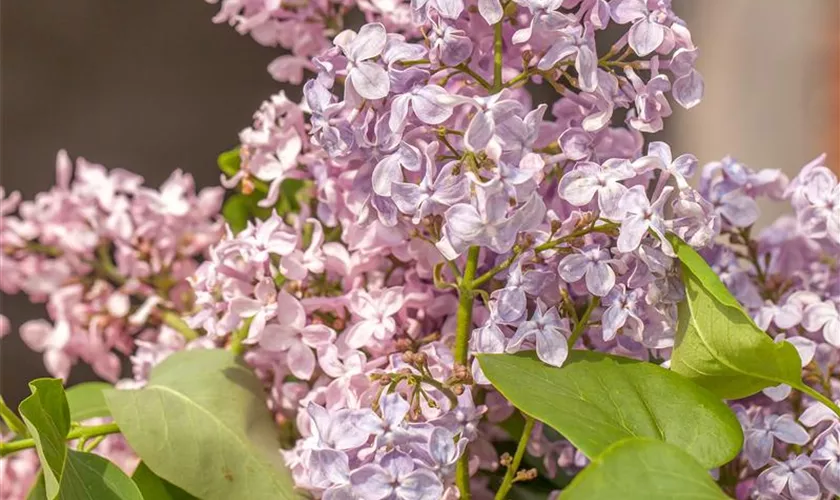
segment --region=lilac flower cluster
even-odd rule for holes
[[[0,460],[0,493],[0,499],[5,500],[17,500],[27,498],[30,489],[34,483],[39,472],[39,462],[35,450],[25,450],[19,453]]]
[[[329,497],[362,487],[383,491],[388,487],[413,489],[419,498],[439,498],[445,488],[451,487],[452,465],[466,446],[465,428],[471,427],[471,437],[483,409],[475,407],[466,384],[471,378],[465,367],[455,370],[450,349],[440,340],[458,300],[453,293],[436,290],[432,282],[389,254],[376,253],[376,247],[354,250],[337,241],[326,241],[322,223],[301,213],[289,224],[276,214],[250,225],[237,235],[227,234],[193,276],[197,312],[187,320],[191,327],[203,329],[217,343],[246,351],[246,358],[269,388],[269,405],[281,425],[294,425],[302,437],[286,455],[298,485]],[[453,449],[455,436],[461,436],[461,444]]]
[[[458,352],[459,292],[447,284],[462,280],[468,265],[481,304],[472,305],[470,352],[510,352],[533,348],[546,363],[562,366],[573,336],[587,346],[641,354],[671,346],[681,290],[670,247],[658,239],[669,229],[694,236],[697,247],[708,244],[719,228],[717,213],[694,202],[703,198],[684,181],[697,167],[690,154],[672,160],[669,146],[656,142],[643,155],[643,133],[658,131],[671,111],[668,97],[689,108],[699,102],[703,81],[692,66],[697,53],[683,22],[664,3],[624,2],[477,2],[433,0],[412,2],[410,15],[424,36],[401,23],[405,5],[368,18],[369,24],[336,33],[331,46],[311,60],[316,77],[304,85],[304,101],[299,108],[280,93],[262,105],[252,127],[242,132],[241,169],[223,182],[250,194],[256,180],[270,185],[262,206],[274,206],[282,181],[301,178],[314,201],[303,213],[284,219],[276,214],[224,240],[194,278],[200,311],[189,322],[232,345],[250,345],[246,356],[271,387],[270,404],[282,422],[293,418],[302,437],[286,456],[299,486],[326,498],[437,498],[454,490],[451,466],[463,452],[472,472],[500,467],[492,442],[511,406],[488,386],[477,364]],[[595,34],[615,22],[631,30],[605,54],[596,54]],[[552,107],[534,103],[523,84],[541,82],[558,93]],[[599,328],[571,328],[592,295],[604,301],[587,312]],[[441,451],[438,427],[446,430],[447,451]],[[619,109],[625,116],[625,126],[612,125]],[[311,258],[309,267],[298,263],[304,252]],[[406,428],[392,438],[386,428]],[[442,425],[453,418],[461,427]],[[651,198],[644,187],[655,184]],[[472,402],[479,393],[484,406]]]
[[[275,208],[237,231],[218,224],[219,190],[195,193],[190,178],[178,172],[157,192],[143,187],[138,177],[79,162],[71,185],[65,156],[59,156],[59,186],[28,204],[0,197],[5,292],[24,291],[36,300],[48,300],[55,326],[31,322],[20,333],[62,376],[80,358],[108,379],[117,375],[113,348],[132,355],[133,378],[119,383],[125,389],[144,385],[151,368],[174,351],[191,348],[224,348],[243,355],[267,389],[267,399],[286,444],[283,454],[298,488],[321,499],[421,499],[493,497],[487,477],[511,466],[511,458],[497,451],[515,409],[489,382],[473,354],[531,351],[548,366],[563,367],[572,348],[595,350],[668,365],[684,289],[675,253],[665,236],[671,232],[700,250],[762,329],[799,350],[805,381],[830,399],[840,399],[840,186],[819,157],[791,181],[776,170],[755,171],[730,158],[699,168],[697,159],[644,136],[661,130],[675,103],[691,109],[703,95],[703,80],[694,67],[698,53],[687,28],[666,0],[333,0],[301,1],[224,0],[216,22],[228,22],[260,43],[290,50],[270,65],[274,78],[299,84],[310,71],[300,104],[280,92],[264,102],[240,137],[239,168],[223,172],[222,185],[258,199],[261,209]],[[722,487],[739,498],[817,499],[840,494],[840,423],[826,407],[783,385],[733,405],[746,433],[742,455],[716,472]],[[588,458],[541,423],[535,424],[526,450],[547,478],[579,472]],[[790,202],[795,212],[756,235],[757,197]],[[280,210],[288,180],[299,184],[297,211]],[[355,7],[365,15],[365,25],[344,31],[341,17]],[[609,27],[620,35],[606,51],[595,44]],[[3,479],[29,470],[3,460]],[[551,94],[548,103],[537,102],[536,86]],[[521,482],[534,478],[534,471],[514,471]]]
[[[393,361],[406,335],[412,343],[438,333],[438,327],[418,328],[390,318],[409,307],[392,294],[411,275],[447,308],[438,323],[449,362],[458,368],[455,294],[441,293],[476,260],[473,276],[482,300],[473,310],[469,352],[511,352],[533,348],[545,363],[562,366],[571,346],[595,349],[643,359],[668,360],[683,291],[673,251],[663,236],[671,231],[705,252],[714,264],[727,266],[726,282],[756,316],[762,328],[783,297],[761,297],[755,272],[744,268],[754,254],[773,267],[772,253],[810,265],[821,262],[822,294],[801,308],[811,308],[804,334],[780,336],[805,349],[813,331],[835,328],[837,287],[830,283],[837,264],[826,260],[837,248],[836,182],[811,165],[791,184],[777,171],[752,172],[730,158],[703,168],[698,190],[689,186],[699,166],[692,154],[675,155],[666,143],[644,144],[643,134],[660,131],[675,102],[690,109],[700,101],[703,81],[693,66],[698,53],[685,26],[664,1],[480,1],[473,5],[459,1],[411,2],[412,15],[424,34],[422,40],[385,14],[356,30],[337,33],[332,46],[312,60],[316,77],[305,84],[303,112],[310,114],[311,138],[303,138],[297,114],[293,126],[276,121],[267,127],[275,132],[295,129],[297,160],[288,153],[285,173],[264,181],[299,177],[313,182],[314,212],[327,225],[341,227],[341,242],[365,264],[365,273],[385,272],[386,282],[364,278],[364,293],[346,279],[333,304],[349,300],[347,319],[329,300],[300,298],[310,319],[325,309],[341,319],[330,333],[304,343],[312,354],[290,356],[286,367],[316,358],[327,376],[346,377],[346,371],[329,372],[321,353],[351,350],[356,383],[349,398],[321,395],[318,387],[274,392],[300,395],[289,408],[304,438],[287,456],[299,485],[325,498],[344,492],[379,498],[376,484],[358,480],[357,470],[369,471],[371,461],[390,471],[395,451],[414,457],[415,466],[427,466],[434,445],[377,447],[378,431],[357,422],[384,419],[382,390],[369,382],[398,367]],[[748,234],[758,217],[756,196],[792,200],[798,220],[786,222],[806,229],[809,253],[772,247]],[[529,451],[544,458],[547,471],[579,469],[586,462],[566,441],[548,439],[538,428]],[[348,409],[330,425],[358,428],[353,445],[345,449],[322,440],[321,406],[330,414]],[[477,364],[467,359],[474,394],[491,395],[499,410],[488,407],[487,415],[510,408],[488,385]],[[766,463],[730,471],[741,486],[763,495],[770,491],[750,480],[769,470]],[[598,54],[594,35],[614,22],[629,29],[606,53]],[[469,461],[499,467],[493,448],[470,436]],[[528,82],[549,86],[559,94],[550,105],[536,103],[522,85]],[[408,425],[434,426],[438,415],[407,412]],[[837,345],[814,338],[814,350],[835,354]],[[825,364],[824,380],[836,376],[836,361]],[[786,283],[788,296],[805,284],[805,273],[796,284]],[[770,277],[791,277],[790,268],[783,266]],[[396,384],[401,402],[413,398]],[[257,130],[272,122],[257,116]],[[452,477],[438,476],[446,489]],[[403,494],[382,490],[381,498]],[[415,272],[401,276],[401,265]],[[371,302],[353,304],[361,295]],[[243,151],[243,164],[254,157]],[[442,399],[434,405],[452,409]],[[330,460],[319,452],[329,448]]]
[[[196,193],[192,176],[175,171],[159,190],[145,187],[141,177],[120,169],[110,170],[79,157],[74,168],[66,152],[60,151],[57,158],[57,185],[47,192],[40,193],[31,201],[22,201],[17,191],[5,196],[0,188],[0,248],[0,266],[3,272],[0,288],[5,294],[24,293],[34,302],[45,302],[52,323],[42,319],[26,322],[19,333],[29,347],[44,354],[45,365],[52,375],[66,379],[72,366],[80,360],[90,365],[100,377],[116,382],[121,372],[121,364],[116,352],[130,354],[134,349],[135,339],[154,342],[167,318],[180,325],[179,316],[192,308],[192,292],[186,280],[196,269],[197,262],[221,233],[222,223],[218,216],[223,193],[218,187]]]
[[[289,52],[274,59],[268,66],[268,71],[277,81],[301,84],[304,79],[304,71],[314,69],[312,58],[330,46],[330,39],[341,30],[346,15],[353,8],[361,10],[368,19],[384,17],[392,28],[412,29],[410,10],[408,6],[392,0],[273,0],[205,0],[212,4],[221,3],[220,11],[213,18],[214,23],[229,23],[241,34],[249,34],[258,44],[269,47],[281,47]]]
[[[778,342],[787,341],[795,346],[802,360],[803,378],[833,400],[840,399],[840,330],[837,311],[840,304],[840,276],[837,258],[840,242],[837,226],[840,215],[837,177],[825,166],[822,155],[804,167],[792,182],[777,171],[755,171],[731,158],[705,166],[701,182],[703,195],[721,217],[721,237],[727,242],[708,250],[708,258],[730,289],[753,316],[757,324]],[[764,389],[763,394],[734,406],[745,431],[745,445],[741,457],[721,470],[721,477],[735,486],[739,497],[813,499],[840,494],[840,465],[838,459],[840,428],[836,415],[823,404],[805,399],[785,385]],[[782,217],[755,237],[751,237],[750,230],[759,213],[754,199],[759,196],[790,201],[796,215]]]

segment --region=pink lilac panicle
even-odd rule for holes
[[[36,302],[46,302],[51,322],[36,320],[25,323],[20,330],[21,337],[34,350],[43,352],[46,365],[51,374],[66,379],[72,365],[81,360],[91,365],[99,376],[115,382],[120,372],[120,362],[114,351],[129,355],[134,349],[134,337],[154,338],[161,326],[163,311],[181,312],[191,307],[192,294],[186,282],[209,246],[220,237],[221,225],[218,214],[223,193],[219,188],[208,188],[197,193],[191,176],[176,170],[158,190],[144,187],[142,178],[119,169],[110,170],[79,157],[74,167],[66,152],[60,151],[57,158],[57,186],[29,201],[5,203],[2,225],[0,264],[3,269],[2,291],[6,293],[24,293]]]

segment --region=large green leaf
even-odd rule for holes
[[[261,384],[242,360],[225,350],[191,350],[175,353],[153,369],[147,386],[139,390],[114,390],[106,392],[105,397],[113,416],[132,448],[155,474],[201,499],[264,498],[287,499],[295,497],[292,480],[281,459],[274,421],[267,409]]]
[[[132,477],[133,480],[143,495],[146,500],[192,500],[196,498],[183,490],[159,477],[153,472],[142,462],[137,467]]]
[[[111,416],[104,398],[103,391],[113,389],[113,385],[103,382],[85,382],[66,389],[66,395],[69,407],[70,415],[71,420],[77,422],[93,418]]]
[[[145,500],[140,491],[134,483],[119,467],[102,457],[91,453],[69,450],[66,466],[60,487],[59,500]]]
[[[655,365],[590,351],[572,351],[562,369],[546,365],[531,354],[503,355],[478,355],[483,371],[496,388],[520,410],[555,429],[589,457],[597,456],[614,443],[630,437],[648,437],[668,442],[684,449],[703,465],[710,468],[724,464],[736,456],[743,441],[741,428],[733,413],[718,397],[681,376]]]
[[[680,304],[677,338],[671,361],[672,369],[724,398],[737,399],[752,395],[767,387],[784,383],[796,387],[802,387],[800,359],[794,347],[786,342],[776,343],[764,331],[757,327],[701,256],[678,238],[671,236],[671,241],[681,262],[687,299]]]
[[[70,428],[70,413],[63,386],[62,381],[58,379],[40,378],[29,383],[32,394],[21,402],[19,406],[19,412],[25,423],[29,432],[35,443],[36,449],[44,474],[45,491],[49,499],[56,498],[66,464],[68,451],[65,440]]]
[[[55,498],[62,500],[169,500],[170,497],[145,495],[143,491],[115,465],[102,457],[90,453],[68,450],[67,464],[60,485],[59,495]],[[48,498],[46,492],[43,473],[39,473],[27,496],[27,500],[44,500]],[[171,497],[175,500],[188,500],[190,497]]]
[[[644,438],[631,438],[614,444],[582,471],[560,495],[560,500],[671,500],[676,499],[709,500],[719,500],[728,498],[717,486],[706,470],[689,455],[675,446],[661,441]]]

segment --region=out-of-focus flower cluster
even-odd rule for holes
[[[50,320],[32,320],[21,326],[20,335],[30,348],[44,353],[45,366],[52,375],[66,379],[72,366],[80,360],[92,366],[96,373],[107,380],[116,381],[121,374],[121,363],[116,353],[132,354],[136,341],[155,341],[167,317],[177,318],[192,308],[193,294],[186,280],[193,272],[210,245],[218,241],[223,228],[219,213],[223,192],[219,187],[196,192],[192,177],[180,171],[175,171],[160,189],[144,187],[142,177],[120,169],[110,170],[79,157],[74,167],[66,152],[60,151],[57,158],[57,184],[50,191],[39,193],[32,201],[21,201],[20,193],[0,194],[0,267],[2,271],[0,290],[7,294],[24,293],[34,302],[46,302]]]
[[[777,172],[752,170],[731,158],[705,166],[701,182],[703,194],[721,215],[723,243],[708,250],[708,259],[730,289],[753,316],[757,324],[778,342],[787,341],[795,346],[801,358],[804,379],[833,400],[840,400],[840,264],[840,189],[837,178],[824,164],[825,157],[819,157],[804,167],[792,182]],[[818,499],[840,494],[840,426],[835,415],[824,405],[807,399],[786,385],[764,389],[763,394],[742,402],[734,407],[745,431],[744,449],[740,458],[721,469],[722,480],[734,486],[739,498],[790,498],[796,500]],[[795,215],[782,217],[756,235],[751,235],[751,227],[758,215],[755,198],[760,196],[789,200]]]
[[[412,29],[411,10],[406,2],[389,0],[205,0],[212,4],[220,4],[220,10],[213,18],[213,22],[230,24],[241,34],[249,34],[258,44],[269,47],[281,47],[289,52],[274,59],[268,66],[268,71],[276,81],[300,84],[304,81],[304,71],[314,69],[312,58],[331,45],[331,38],[342,30],[345,16],[354,8],[363,12],[368,19],[383,18],[394,28]]]

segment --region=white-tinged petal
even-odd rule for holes
[[[352,86],[359,95],[366,99],[374,100],[383,98],[388,95],[390,88],[390,81],[386,70],[377,64],[372,62],[359,62],[350,71],[348,78],[352,83]]]

